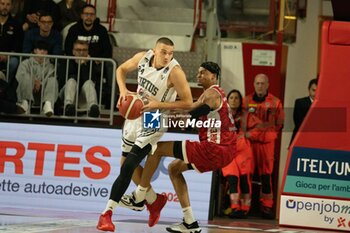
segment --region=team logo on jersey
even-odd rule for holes
[[[169,67],[166,67],[162,73],[161,76],[161,80],[165,79],[167,73],[169,69]]]
[[[268,107],[270,107],[270,103],[269,102],[265,102],[265,106]]]
[[[144,69],[145,65],[143,64],[138,66],[138,71],[139,75],[142,75],[144,73],[145,67]]]
[[[161,114],[158,109],[156,112],[144,112],[143,117],[143,127],[146,129],[159,129],[161,126]]]

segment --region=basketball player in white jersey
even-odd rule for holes
[[[139,187],[149,187],[151,179],[163,155],[177,158],[170,163],[168,168],[169,174],[184,214],[183,221],[179,224],[167,227],[167,232],[180,233],[184,232],[191,233],[197,233],[202,232],[192,212],[189,199],[187,185],[182,173],[188,170],[195,170],[201,173],[210,171],[214,171],[228,165],[236,155],[236,130],[232,113],[227,101],[224,91],[217,85],[218,78],[220,74],[220,67],[215,62],[203,62],[200,67],[197,74],[198,84],[203,87],[205,91],[200,97],[197,102],[193,103],[192,109],[189,113],[191,117],[202,121],[211,120],[217,120],[221,122],[220,126],[211,126],[198,128],[199,136],[199,141],[173,141],[159,142],[157,149],[154,154],[148,156],[140,183],[133,195],[137,203],[144,200],[146,193],[139,189]]]
[[[164,111],[174,109],[189,109],[192,104],[192,97],[190,88],[185,75],[178,62],[173,58],[174,46],[173,42],[169,38],[163,37],[156,41],[155,48],[146,52],[141,52],[136,54],[118,67],[116,77],[120,93],[118,104],[130,93],[126,86],[126,74],[138,69],[138,75],[137,79],[138,83],[137,91],[147,102],[144,106],[143,111],[158,110]],[[142,116],[137,119],[126,122],[123,128],[123,143],[122,147],[124,156],[119,175],[112,186],[110,197],[105,209],[100,216],[97,228],[104,231],[114,231],[115,227],[111,219],[114,210],[118,205],[122,205],[121,200],[131,181],[131,177],[137,184],[140,180],[142,172],[141,168],[139,164],[149,153],[153,153],[156,149],[157,143],[166,130],[158,129],[144,129],[142,126]],[[150,213],[149,225],[152,226],[158,221],[160,215],[160,211],[166,203],[167,197],[157,194],[151,189],[146,204]],[[178,94],[179,100],[175,100]]]

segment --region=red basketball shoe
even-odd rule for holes
[[[111,218],[113,213],[111,212],[113,211],[109,210],[104,214],[102,214],[100,215],[97,227],[97,229],[104,231],[110,231],[114,232],[115,230],[115,226],[112,222]]]
[[[167,197],[166,196],[161,194],[157,194],[157,197],[154,203],[150,204],[145,203],[149,212],[150,212],[148,224],[151,228],[152,227],[157,224],[160,217],[160,215],[161,211],[165,205],[167,201]]]

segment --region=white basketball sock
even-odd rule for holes
[[[196,221],[193,215],[192,209],[190,206],[182,209],[184,217],[184,219],[185,223],[190,224]]]
[[[146,188],[139,185],[138,185],[135,191],[135,199],[137,200],[135,200],[137,203],[142,201],[145,200],[147,190],[147,186]]]
[[[157,197],[157,195],[155,191],[154,191],[152,187],[147,191],[145,198],[148,204],[152,204],[156,201]]]
[[[116,202],[111,199],[108,200],[105,210],[101,213],[104,214],[109,210],[112,210],[112,213],[117,206],[118,206],[118,202]]]

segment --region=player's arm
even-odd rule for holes
[[[137,69],[138,68],[138,64],[142,57],[144,56],[145,52],[141,52],[134,55],[134,56],[123,63],[117,68],[116,75],[116,80],[119,88],[120,96],[118,102],[118,106],[120,101],[120,100],[126,96],[129,91],[128,90],[126,86],[126,75],[131,72]]]
[[[156,101],[153,99],[149,99],[149,103],[144,106],[143,110],[146,111],[156,109],[180,109],[189,110],[192,106],[193,101],[191,92],[190,87],[187,81],[185,74],[182,69],[178,66],[177,66],[172,69],[172,70],[169,76],[169,81],[171,82],[167,85],[173,86],[176,91],[179,98],[180,99],[172,102],[164,102]]]
[[[192,118],[197,118],[201,116],[206,115],[212,110],[215,110],[219,108],[222,100],[221,101],[221,96],[216,90],[212,89],[207,89],[201,96],[196,103],[193,104],[194,108],[189,112]]]

